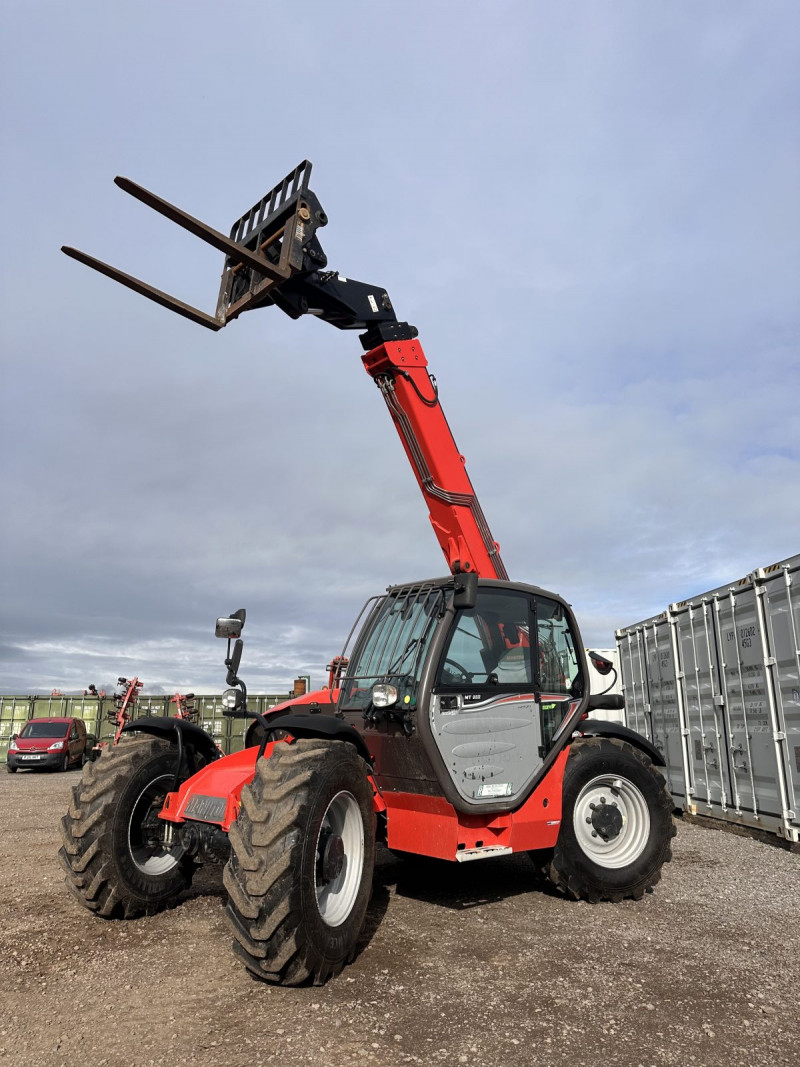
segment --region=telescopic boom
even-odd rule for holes
[[[226,254],[216,310],[213,316],[72,247],[62,246],[62,252],[171,310],[216,332],[247,310],[273,305],[294,319],[310,313],[340,329],[360,330],[364,365],[383,396],[425,500],[432,525],[451,573],[471,572],[486,578],[509,578],[442,409],[435,379],[429,372],[415,326],[398,321],[387,292],[380,287],[341,276],[337,271],[330,271],[316,231],[329,221],[316,196],[308,187],[312,164],[304,160],[233,225],[228,237],[128,179],[117,176],[114,183],[140,201]]]

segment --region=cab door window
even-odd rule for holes
[[[547,598],[536,596],[535,601],[536,624],[538,643],[538,662],[541,690],[550,694],[580,695],[582,691],[582,680],[574,636],[570,628],[567,614],[562,604]]]
[[[520,687],[530,689],[534,683],[530,642],[531,622],[529,597],[523,595],[488,589],[479,590],[475,608],[460,610],[439,666],[436,685],[461,689],[471,686],[488,687]]]

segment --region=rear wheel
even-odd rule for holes
[[[270,759],[257,760],[255,779],[242,790],[242,806],[230,833],[231,855],[223,876],[229,895],[227,913],[235,935],[234,948],[250,971],[263,980],[294,986],[311,979],[321,985],[354,957],[370,897],[375,853],[375,817],[367,766],[350,744],[304,738],[291,744],[277,744]]]
[[[671,859],[670,842],[676,831],[672,817],[673,802],[662,776],[643,751],[623,741],[609,738],[590,738],[573,743],[564,776],[561,830],[547,873],[551,880],[569,896],[590,901],[618,901],[630,897],[637,899],[660,880],[663,864]]]
[[[74,789],[69,810],[62,820],[62,847],[58,854],[67,874],[67,885],[83,905],[105,918],[129,918],[152,913],[169,905],[191,882],[194,865],[178,846],[165,847],[161,840],[162,822],[157,818],[167,792],[172,790],[177,758],[177,747],[156,737],[144,736],[123,740],[118,746],[105,748],[100,758],[85,765],[80,783]]]

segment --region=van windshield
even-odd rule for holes
[[[65,736],[69,725],[68,723],[32,721],[25,726],[20,735],[22,739],[37,738],[59,738]]]

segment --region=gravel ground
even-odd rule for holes
[[[797,897],[800,886],[800,856],[756,840],[680,821],[673,856],[656,891],[639,902],[596,906],[566,902],[538,880],[525,856],[462,865],[403,863],[381,850],[363,950],[352,965],[324,988],[280,989],[252,980],[230,952],[220,869],[206,868],[177,908],[133,923],[93,918],[67,893],[58,861],[59,821],[78,774],[0,773],[0,810],[3,814],[0,878],[4,906],[0,934],[0,1065],[136,1067],[200,1064],[342,1067],[353,1064],[442,1064],[637,1067],[797,1067],[800,1023]]]

